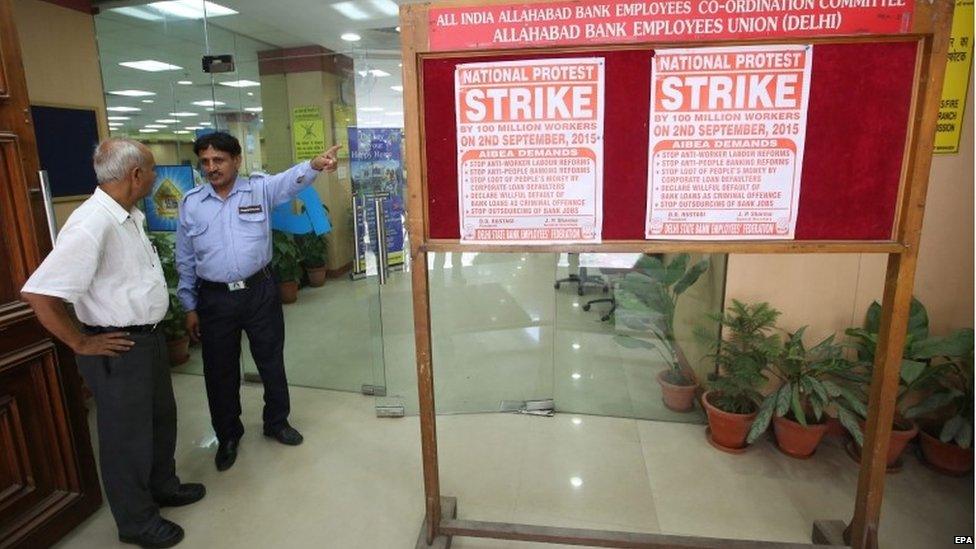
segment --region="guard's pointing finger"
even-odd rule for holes
[[[341,144],[338,144],[331,147],[327,150],[324,152],[325,156],[332,158],[333,156],[342,146]]]

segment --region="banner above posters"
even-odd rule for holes
[[[946,69],[938,119],[934,148],[934,153],[958,153],[971,69],[973,59],[974,17],[973,0],[956,0],[948,52]]]
[[[429,46],[432,51],[537,47],[567,45],[649,42],[672,42],[698,40],[741,40],[755,38],[908,33],[911,29],[914,0],[654,0],[639,2],[626,2],[606,0],[576,0],[550,3],[436,8],[429,10]]]
[[[317,106],[304,106],[292,109],[291,121],[294,162],[301,162],[315,157],[326,149],[325,141],[324,122],[322,116],[321,108]]]
[[[178,208],[184,194],[195,186],[194,170],[189,165],[157,165],[155,169],[156,177],[151,194],[144,199],[144,209],[149,231],[176,231],[178,223]]]
[[[658,50],[652,61],[646,238],[687,240],[790,239],[794,237],[805,140],[813,48],[805,45]]]
[[[603,58],[570,58],[461,64],[455,70],[455,92],[457,116],[460,229],[461,241],[512,244],[531,244],[597,242],[601,241],[604,101],[605,78]]]

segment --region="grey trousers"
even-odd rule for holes
[[[154,499],[174,494],[181,484],[175,473],[176,421],[176,408],[164,335],[158,329],[155,333],[131,334],[128,338],[136,343],[130,350],[118,357],[76,355],[77,363],[83,377],[94,395],[96,404],[100,470],[107,499],[121,535],[134,536],[158,525],[160,520],[159,509]]]

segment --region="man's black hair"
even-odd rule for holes
[[[225,132],[214,132],[202,136],[196,139],[193,146],[194,153],[199,156],[200,152],[208,148],[212,147],[216,150],[228,153],[232,156],[240,156],[242,152],[241,146],[237,138]]]

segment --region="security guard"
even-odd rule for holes
[[[176,262],[180,277],[178,296],[187,312],[186,326],[192,340],[201,342],[206,386],[212,423],[219,443],[214,464],[222,472],[233,465],[244,429],[240,417],[240,351],[242,330],[247,333],[251,352],[264,386],[264,434],[288,445],[299,445],[304,438],[287,421],[290,408],[283,354],[284,340],[284,320],[278,289],[268,266],[272,256],[271,211],[277,206],[287,202],[312,183],[320,171],[334,172],[337,166],[336,146],[277,175],[240,178],[241,147],[236,137],[218,131],[195,140],[194,151],[208,183],[187,192],[181,201],[177,234]]]

